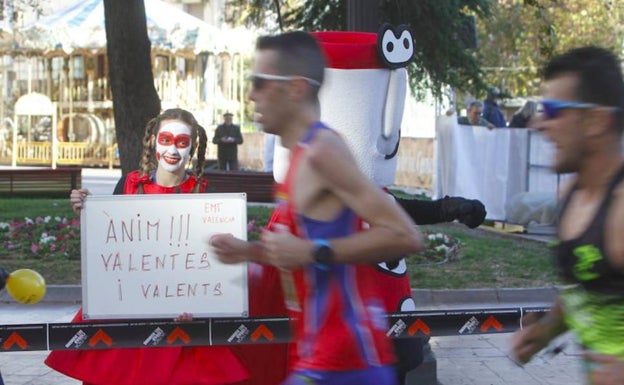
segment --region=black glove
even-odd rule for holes
[[[440,209],[439,213],[441,221],[449,222],[457,219],[460,222],[471,228],[475,228],[482,224],[486,216],[486,211],[484,205],[478,200],[470,200],[459,197],[450,197],[446,196],[439,200],[440,204]]]
[[[6,282],[7,278],[9,277],[9,273],[7,273],[0,265],[0,291],[4,289]]]

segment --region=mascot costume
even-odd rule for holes
[[[407,89],[407,72],[404,67],[412,60],[414,53],[414,41],[410,30],[403,26],[396,29],[386,23],[378,33],[350,32],[313,32],[326,55],[327,65],[324,84],[320,91],[321,119],[341,134],[348,144],[362,171],[382,188],[387,188],[394,183],[400,134],[400,129]],[[397,201],[417,224],[431,224],[458,220],[472,228],[479,226],[485,218],[486,212],[482,202],[458,197],[446,197],[432,201],[394,197]],[[377,269],[379,276],[377,281],[383,289],[386,310],[390,313],[417,310],[412,296],[405,258],[378,264]],[[398,363],[399,384],[404,384],[406,373],[418,366],[423,360],[423,340],[419,338],[406,339],[394,339]],[[274,156],[273,172],[277,183],[284,181],[284,173],[288,166],[288,150],[276,144]]]

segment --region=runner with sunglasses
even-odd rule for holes
[[[320,120],[319,88],[324,79],[325,59],[317,40],[306,32],[289,32],[281,35],[262,37],[258,40],[249,98],[255,103],[256,121],[262,124],[264,132],[279,135],[283,145],[291,151],[291,158],[284,182],[276,187],[276,208],[261,242],[249,243],[226,234],[213,236],[210,242],[219,258],[225,263],[237,263],[251,260],[277,267],[282,279],[282,288],[293,323],[296,353],[293,351],[292,372],[283,385],[327,384],[338,385],[397,384],[393,365],[395,360],[391,343],[386,334],[388,328],[381,291],[375,282],[376,270],[373,263],[416,251],[422,247],[422,238],[414,224],[395,202],[387,198],[384,192],[361,172],[345,141],[339,135]],[[360,232],[361,219],[371,226]]]
[[[576,173],[563,193],[558,225],[558,236],[560,240],[554,247],[557,266],[566,286],[549,312],[543,318],[525,317],[523,329],[514,334],[512,341],[512,351],[519,362],[526,363],[555,337],[568,330],[573,331],[584,351],[583,362],[590,384],[599,385],[624,384],[624,238],[621,233],[624,226],[624,157],[622,151],[622,133],[624,125],[624,84],[619,61],[613,53],[599,47],[582,47],[570,51],[552,60],[544,69],[544,98],[541,102],[541,113],[535,121],[535,127],[557,146],[552,169],[559,173]]]

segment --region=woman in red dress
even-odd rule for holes
[[[208,346],[204,347],[164,347],[54,351],[47,357],[45,364],[64,374],[82,381],[86,385],[213,385],[234,384],[249,378],[249,373],[232,349],[225,346]],[[114,194],[140,194],[199,193],[206,192],[208,181],[202,178],[207,140],[206,133],[190,112],[180,109],[169,109],[150,121],[146,126],[143,154],[140,169],[129,173],[121,178],[114,190]],[[71,191],[70,201],[76,214],[82,209],[85,196],[90,193],[86,188]],[[197,151],[197,165],[191,172],[185,168]],[[71,322],[84,322],[81,309]]]

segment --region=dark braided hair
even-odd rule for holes
[[[156,117],[152,119],[147,123],[143,143],[143,155],[141,159],[140,170],[140,175],[149,175],[156,170],[158,163],[156,159],[155,148],[155,141],[162,121],[169,120],[179,120],[187,124],[191,127],[191,138],[192,146],[190,156],[191,160],[197,149],[197,160],[195,169],[189,173],[200,179],[204,170],[205,157],[207,144],[207,135],[205,130],[196,120],[192,113],[183,109],[175,108],[166,110]]]

